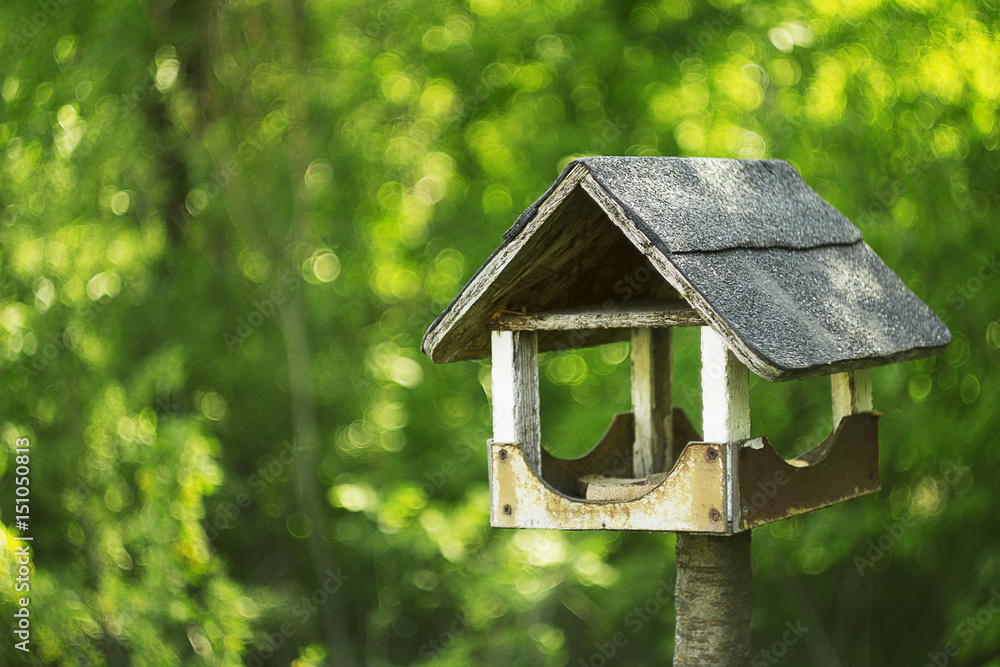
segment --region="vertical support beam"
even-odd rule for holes
[[[633,476],[644,477],[652,473],[669,471],[673,464],[672,385],[671,328],[633,328],[631,335],[631,383],[632,409],[635,419],[635,438],[633,448]]]
[[[831,382],[833,413],[833,427],[835,431],[843,418],[850,415],[873,410],[871,375],[871,368],[830,375]]]
[[[541,475],[541,446],[539,412],[538,356],[537,333],[533,331],[492,331],[492,362],[493,438],[496,442],[511,443],[520,443],[524,455],[529,465],[537,474]]]
[[[702,328],[702,364],[703,436],[705,441],[723,443],[747,439],[750,433],[749,370],[728,350],[722,338],[708,326]]]
[[[730,443],[750,438],[749,370],[738,360],[715,331],[706,326],[701,328],[702,368],[703,435],[705,442]],[[725,520],[734,528],[738,520],[735,494],[738,460],[736,448],[728,445],[723,447],[721,453],[726,466],[727,508],[719,508]]]
[[[677,577],[675,591],[676,621],[674,665],[706,665],[744,667],[750,662],[751,578],[751,531],[723,537],[678,532],[676,547]],[[750,437],[749,372],[728,349],[719,335],[707,326],[702,328],[702,346],[703,436],[706,442],[729,443]],[[736,447],[726,444],[718,463],[725,462],[727,473],[735,475],[738,458]],[[724,520],[732,522],[736,511],[734,493],[736,479],[727,478],[727,507],[723,513]]]

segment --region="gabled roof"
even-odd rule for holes
[[[423,351],[439,363],[489,357],[489,333],[499,312],[519,311],[533,313],[567,308],[616,309],[638,301],[661,303],[680,296],[721,335],[738,358],[761,377],[775,381],[851,370],[937,354],[951,339],[946,326],[863,241],[859,230],[808,186],[790,164],[783,161],[652,157],[594,157],[572,161],[553,186],[518,218],[501,245],[430,328],[423,339]],[[627,339],[628,330],[546,331],[539,333],[540,350]]]

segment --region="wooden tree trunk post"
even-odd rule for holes
[[[632,408],[635,420],[635,438],[633,450],[633,476],[644,477],[652,473],[668,471],[673,466],[672,438],[673,432],[672,419],[671,328],[633,328],[631,336],[631,378]]]
[[[539,407],[538,356],[537,331],[492,331],[492,367],[491,372],[492,388],[494,441],[504,443],[519,443],[528,465],[541,477],[541,455]]]
[[[727,537],[677,533],[676,553],[677,577],[675,591],[676,623],[674,665],[747,666],[750,660],[751,578],[750,562],[751,532],[747,531]],[[703,429],[705,442],[730,443],[750,437],[749,372],[726,347],[721,338],[710,327],[702,327],[702,348]],[[734,446],[724,446],[722,454],[730,464],[728,469],[733,470],[738,453]]]

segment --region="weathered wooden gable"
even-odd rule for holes
[[[741,362],[768,380],[784,380],[869,367],[937,353],[951,339],[946,327],[865,244],[858,229],[813,191],[784,161],[633,157],[600,157],[575,160],[548,191],[525,212],[505,235],[503,243],[424,336],[424,349],[437,363],[489,357],[489,330],[505,328],[504,321],[537,318],[539,350],[579,347],[629,338],[622,321],[636,322],[637,313],[673,325],[707,324],[717,331]],[[576,317],[577,330],[558,314]]]

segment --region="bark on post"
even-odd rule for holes
[[[751,533],[747,531],[733,536],[723,537],[678,532],[676,547],[677,577],[675,591],[676,624],[674,665],[747,666],[750,659],[751,580],[750,563]],[[749,372],[726,347],[721,338],[710,327],[702,327],[702,356],[703,422],[704,438],[706,442],[731,443],[750,437]],[[723,453],[732,471],[738,460],[734,447],[724,447]],[[731,520],[732,503],[729,508],[721,509],[724,520]]]
[[[677,576],[675,596],[676,622],[674,666],[700,665],[704,666],[747,667],[750,658],[751,582],[750,560],[751,532],[747,531],[728,537],[677,533]]]

